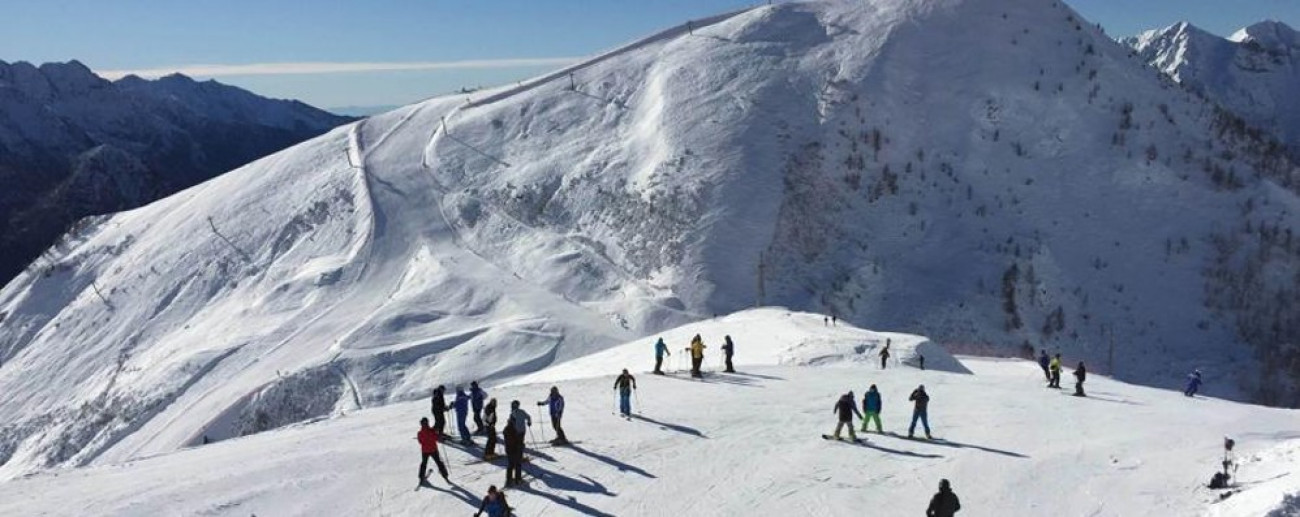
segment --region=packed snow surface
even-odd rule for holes
[[[706,378],[694,381],[681,372],[650,376],[654,335],[534,375],[534,382],[487,389],[504,406],[517,398],[534,419],[529,442],[554,437],[536,403],[555,384],[566,397],[565,431],[576,446],[529,449],[528,487],[507,492],[519,515],[861,515],[865,507],[880,515],[921,515],[940,478],[950,479],[967,516],[1038,515],[1260,515],[1282,507],[1300,488],[1294,473],[1300,454],[1295,412],[1196,397],[1090,376],[1085,399],[1046,387],[1037,364],[1020,360],[956,359],[933,347],[926,350],[927,363],[955,365],[970,372],[923,370],[893,361],[882,371],[876,357],[882,336],[890,338],[905,363],[925,339],[825,324],[822,315],[760,309],[699,323],[662,334],[674,347],[698,332],[709,346]],[[470,515],[489,486],[504,481],[503,466],[470,462],[480,449],[443,444],[453,483],[415,490],[419,448],[413,437],[429,405],[423,400],[348,413],[344,416],[128,462],[43,473],[0,485],[0,515]],[[835,398],[851,389],[858,398],[873,383],[882,392],[885,435],[866,433],[866,445],[830,442],[818,436],[833,431]],[[1217,467],[1224,433],[1238,439],[1240,492],[1220,503],[1217,494],[1201,487]],[[905,440],[910,391],[923,383],[931,397],[930,422],[939,441]],[[625,367],[638,377],[632,420],[614,415],[613,375]],[[727,334],[736,341],[737,374],[718,373],[717,343]]]

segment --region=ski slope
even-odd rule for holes
[[[1030,515],[1095,516],[1168,515],[1256,516],[1281,507],[1283,494],[1297,494],[1300,439],[1294,411],[1259,407],[1131,385],[1093,375],[1087,384],[1090,398],[1075,398],[1045,387],[1037,365],[1026,361],[956,358],[927,347],[927,363],[959,365],[968,372],[926,370],[895,363],[882,372],[875,360],[876,341],[889,335],[904,362],[925,339],[824,324],[821,315],[766,309],[735,314],[663,333],[673,346],[697,332],[712,346],[727,334],[737,341],[737,374],[710,373],[700,382],[681,374],[649,376],[653,335],[489,391],[503,405],[517,398],[534,417],[533,440],[553,438],[535,404],[555,384],[567,398],[566,431],[576,447],[531,449],[527,488],[507,492],[519,515],[861,515],[864,507],[883,515],[920,515],[941,478],[950,479],[963,504],[962,516]],[[488,486],[503,481],[503,466],[467,463],[472,456],[459,446],[442,446],[454,484],[415,491],[419,449],[413,438],[428,401],[416,401],[351,412],[341,417],[122,463],[48,472],[0,484],[0,515],[469,515]],[[920,383],[931,393],[931,423],[940,442],[915,441],[868,433],[865,447],[821,440],[835,425],[831,409],[839,394],[852,389],[858,397],[872,383],[884,394],[883,422],[887,432],[904,434],[910,407],[905,398]],[[1225,432],[1239,440],[1241,491],[1223,502],[1203,486],[1215,467]],[[613,375],[626,366],[637,373],[636,417],[627,422],[614,415]]]
[[[756,305],[780,305],[960,347],[1003,354],[1044,347],[1101,366],[1113,345],[1117,378],[1152,386],[1175,387],[1193,367],[1206,370],[1207,393],[1291,405],[1299,391],[1289,336],[1300,331],[1289,305],[1300,293],[1281,282],[1300,272],[1300,243],[1277,237],[1300,223],[1291,162],[1261,160],[1257,138],[1219,126],[1213,106],[1167,82],[1060,2],[1049,0],[875,0],[783,3],[687,22],[521,85],[428,100],[351,124],[143,208],[89,221],[0,292],[0,480],[69,467],[116,465],[314,420],[426,398],[433,383],[510,382],[538,372],[578,379],[592,375],[584,362],[619,358],[593,355],[636,338]],[[828,361],[813,350],[772,350],[754,358],[783,367]]]

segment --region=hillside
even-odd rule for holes
[[[179,74],[152,81],[132,76],[113,82],[101,78],[77,61],[36,66],[25,62],[0,63],[0,180],[6,187],[0,194],[0,246],[7,251],[0,259],[0,283],[8,283],[81,218],[142,206],[261,157],[320,134],[351,119],[330,114],[298,102],[268,99],[214,81],[196,82]],[[39,269],[50,265],[44,261],[31,267]]]
[[[1254,126],[1266,130],[1288,146],[1293,156],[1300,156],[1300,105],[1293,101],[1300,88],[1300,34],[1283,22],[1265,21],[1241,29],[1228,38],[1223,38],[1184,22],[1159,30],[1152,30],[1122,41],[1136,50],[1140,57],[1181,84],[1229,110]]]
[[[530,442],[543,442],[554,435],[535,403],[555,384],[566,397],[565,431],[576,446],[532,448],[525,470],[528,486],[507,494],[520,515],[861,515],[863,507],[884,515],[921,515],[940,478],[949,479],[962,502],[961,516],[1038,515],[1047,512],[1060,516],[1203,515],[1231,516],[1288,515],[1283,497],[1297,493],[1295,411],[1264,408],[1140,387],[1093,375],[1086,385],[1093,397],[1081,399],[1044,389],[1037,366],[1026,361],[955,358],[933,348],[926,363],[950,364],[968,373],[922,370],[893,362],[882,372],[874,358],[883,337],[891,336],[898,351],[923,343],[913,336],[884,335],[844,326],[826,327],[819,315],[760,309],[702,322],[667,333],[673,337],[701,332],[708,344],[732,334],[737,346],[737,374],[710,373],[700,382],[676,372],[663,377],[646,374],[652,339],[637,340],[596,355],[536,373],[533,379],[487,389],[503,406],[516,399],[535,418]],[[470,515],[489,486],[503,483],[503,466],[471,462],[476,454],[456,445],[442,445],[453,486],[435,478],[432,489],[415,490],[418,449],[413,437],[429,405],[422,400],[353,412],[337,418],[123,463],[41,474],[0,484],[0,512],[9,515],[379,515]],[[858,396],[872,383],[882,392],[884,434],[869,433],[864,447],[817,439],[835,426],[831,409],[838,394],[851,390]],[[1239,486],[1226,501],[1202,486],[1217,467],[1224,433],[1238,440]],[[935,442],[904,439],[911,408],[906,396],[920,383],[928,389]],[[633,418],[626,422],[613,415],[612,376],[625,366],[638,375]],[[717,369],[712,354],[705,367]]]
[[[1295,167],[1230,115],[1169,82],[1062,4],[1047,0],[882,0],[764,6],[686,23],[521,85],[426,101],[351,124],[143,208],[92,221],[51,249],[46,271],[27,271],[0,291],[0,311],[8,331],[0,335],[0,413],[12,416],[0,429],[0,476],[12,477],[51,467],[113,464],[250,434],[345,411],[423,399],[434,382],[505,381],[678,325],[762,303],[834,315],[856,325],[926,336],[952,350],[1009,355],[1046,347],[1123,380],[1164,387],[1180,385],[1188,370],[1202,368],[1213,395],[1296,406],[1296,283],[1300,245],[1288,237],[1296,221]]]

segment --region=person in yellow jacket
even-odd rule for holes
[[[700,335],[696,334],[692,339],[689,350],[692,358],[692,367],[691,376],[697,378],[702,377],[701,370],[701,366],[703,362],[705,346]]]
[[[1049,365],[1050,376],[1051,378],[1048,387],[1056,388],[1060,389],[1060,382],[1062,367],[1061,357],[1059,353],[1054,356]]]

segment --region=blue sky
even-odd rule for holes
[[[0,33],[0,60],[41,62],[77,59],[97,70],[193,70],[196,77],[213,77],[269,96],[299,98],[319,106],[402,104],[465,86],[490,85],[519,80],[556,67],[567,58],[588,55],[685,20],[752,5],[756,0],[315,0],[0,0],[7,23]],[[1258,20],[1274,19],[1300,26],[1300,0],[1075,0],[1066,2],[1113,35],[1127,35],[1185,20],[1222,35]],[[333,63],[338,68],[370,67],[378,70],[344,72],[279,74],[280,63]],[[245,68],[196,68],[191,65],[241,65]]]

